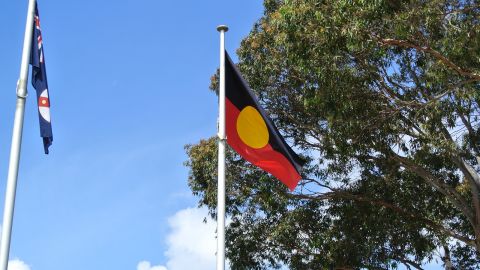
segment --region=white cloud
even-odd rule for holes
[[[206,209],[192,208],[188,208],[177,212],[174,216],[169,219],[169,223],[171,232],[167,239],[168,250],[164,253],[168,257],[167,268],[170,270],[191,270],[193,265],[198,270],[208,270],[215,269],[215,264],[216,240],[215,235],[216,223],[210,220],[206,223],[202,222],[208,213]]]
[[[8,263],[8,270],[30,270],[29,264],[28,266],[25,262],[24,262],[18,259],[13,259],[15,260],[10,260]]]
[[[7,269],[10,270],[31,270],[30,266],[28,265],[24,262],[17,258],[8,261]],[[2,224],[0,224],[0,233],[2,230]],[[0,242],[1,240],[1,232],[0,234]]]
[[[162,266],[151,266],[151,262],[143,261],[138,264],[137,270],[189,270],[193,269],[198,270],[208,270],[215,269],[215,265],[216,259],[215,255],[216,249],[216,239],[215,237],[216,223],[209,219],[207,223],[202,222],[208,214],[206,209],[188,208],[179,211],[168,219],[170,231],[166,241],[168,247],[165,253],[167,260],[166,267]]]
[[[137,266],[137,270],[167,270],[167,268],[163,266],[151,266],[151,263],[147,261],[141,261]]]

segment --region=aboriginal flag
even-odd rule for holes
[[[227,142],[235,151],[248,161],[268,172],[277,178],[293,191],[301,178],[300,171],[304,163],[297,155],[287,144],[273,123],[262,108],[246,82],[241,75],[226,52],[225,73],[226,99],[226,124]]]
[[[43,140],[45,155],[49,153],[48,147],[52,144],[53,139],[50,114],[50,103],[47,80],[45,61],[39,15],[37,5],[35,11],[31,52],[31,58],[30,63],[32,66],[32,84],[36,91],[37,96],[40,130],[40,134]]]

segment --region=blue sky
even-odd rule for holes
[[[94,1],[46,1],[39,1],[51,104],[54,140],[50,155],[44,156],[39,131],[34,90],[29,84],[30,97],[27,102],[11,251],[16,270],[83,270],[87,269],[168,270],[194,269],[213,269],[215,243],[213,237],[214,223],[201,224],[206,210],[196,209],[196,198],[191,195],[187,185],[187,169],[182,165],[186,159],[183,146],[216,133],[217,99],[208,89],[210,78],[218,66],[219,46],[218,24],[229,24],[226,47],[232,55],[262,13],[262,1],[179,0],[175,1],[142,0]],[[15,87],[18,76],[28,0],[3,2],[0,7],[0,57],[2,65],[0,79],[0,201],[3,205],[15,102]]]
[[[196,203],[187,186],[187,169],[182,165],[186,158],[183,146],[216,133],[217,97],[208,90],[210,78],[217,68],[219,60],[219,35],[215,28],[219,24],[228,24],[231,30],[227,34],[227,48],[232,55],[262,13],[262,1],[159,1],[155,0],[73,1],[39,0],[39,6],[51,102],[54,142],[49,156],[43,155],[33,88],[29,85],[30,97],[27,102],[11,251],[11,258],[17,258],[29,265],[32,270],[136,269],[141,261],[148,261],[153,265],[172,265],[175,256],[189,245],[177,241],[198,243],[198,239],[181,239],[190,232],[181,233],[191,218],[203,216],[203,210],[195,210]],[[0,57],[2,65],[0,76],[0,198],[2,212],[15,104],[15,86],[18,78],[28,0],[4,2],[0,8]]]

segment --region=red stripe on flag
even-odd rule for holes
[[[268,172],[277,178],[293,191],[301,178],[295,168],[285,156],[275,150],[268,144],[264,147],[259,149],[255,149],[242,142],[236,129],[236,122],[240,112],[238,108],[226,98],[226,122],[227,142],[232,148],[246,160]]]

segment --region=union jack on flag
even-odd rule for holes
[[[50,113],[50,102],[48,88],[43,46],[38,7],[35,7],[34,25],[32,43],[30,64],[32,65],[32,84],[36,91],[37,95],[39,117],[40,129],[40,134],[43,139],[45,154],[49,154],[49,146],[53,143],[53,138]]]

